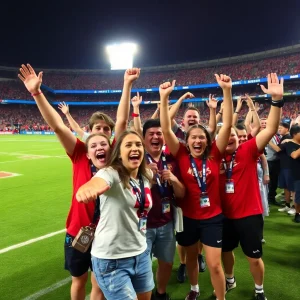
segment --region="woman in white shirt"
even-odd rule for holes
[[[150,185],[153,176],[152,171],[146,168],[145,153],[142,139],[135,131],[125,131],[118,139],[106,168],[102,169],[87,183],[78,190],[76,197],[79,202],[87,202],[95,200],[100,194],[100,220],[97,227],[91,251],[93,268],[97,281],[107,300],[124,299],[150,300],[152,290],[154,286],[151,261],[146,242],[146,231],[147,215],[152,205]]]

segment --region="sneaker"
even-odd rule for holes
[[[285,206],[282,208],[278,209],[278,212],[287,212],[292,208]]]
[[[288,212],[289,215],[295,215],[296,213],[296,212],[295,208],[291,208]]]
[[[206,269],[206,264],[204,256],[200,254],[199,256],[198,254],[199,273],[200,272],[204,272]]]
[[[298,213],[296,216],[295,214],[295,219],[293,220],[297,223],[300,223],[300,216]]]
[[[200,292],[192,291],[192,289],[186,297],[185,300],[195,300],[200,296]]]
[[[265,293],[257,293],[255,290],[255,299],[258,300],[267,300],[267,299],[264,294]]]
[[[184,283],[186,278],[186,265],[184,264],[180,264],[180,265],[177,272],[177,279],[179,283]]]
[[[236,288],[236,281],[234,276],[234,281],[233,283],[229,283],[226,279],[226,293],[235,288]],[[213,294],[215,297],[216,295],[215,290],[214,289]]]

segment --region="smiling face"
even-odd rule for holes
[[[266,128],[267,120],[265,119],[261,119],[261,129],[265,129]]]
[[[241,130],[237,129],[237,134],[239,142],[239,144],[241,144],[247,141],[248,139],[247,133],[245,129]]]
[[[109,138],[111,137],[112,133],[110,126],[103,120],[98,120],[93,126],[91,132],[92,134],[97,133],[101,133],[105,134]]]
[[[139,136],[135,134],[129,133],[129,134],[125,136],[120,146],[120,158],[122,161],[123,166],[130,172],[133,172],[134,170],[138,170],[138,169],[142,162],[144,158],[144,148],[142,142],[142,141]]]
[[[231,128],[231,133],[230,135],[228,144],[226,149],[226,153],[231,154],[238,148],[239,142],[238,136],[234,128]]]
[[[147,151],[150,155],[159,155],[161,151],[164,144],[163,134],[162,131],[161,127],[154,127],[147,129],[144,139],[145,147]]]
[[[190,130],[189,135],[187,141],[187,145],[189,149],[192,156],[197,158],[202,156],[207,146],[208,141],[204,130],[200,128],[194,128]]]
[[[111,151],[109,143],[107,139],[103,136],[100,136],[96,135],[92,137],[87,141],[87,155],[88,159],[90,159],[96,168],[99,169],[103,168],[106,164],[110,156]]]
[[[200,117],[198,111],[194,110],[187,110],[184,116],[183,121],[183,126],[185,131],[186,131],[192,126],[200,123]]]

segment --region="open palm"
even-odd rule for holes
[[[24,63],[20,69],[20,73],[22,74],[18,74],[18,76],[23,82],[28,91],[32,94],[34,94],[40,91],[40,87],[42,83],[42,77],[43,73],[41,71],[37,76],[34,70],[31,66],[32,65],[28,64],[25,67]]]

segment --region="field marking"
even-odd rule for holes
[[[0,179],[3,179],[10,178],[18,176],[22,176],[22,174],[17,173],[13,173],[4,171],[0,171]],[[2,176],[3,175],[5,176]]]
[[[52,140],[27,140],[11,139],[0,138],[0,142],[2,141],[17,142],[34,142],[49,143],[54,143],[52,142],[58,143],[59,141],[54,139]]]
[[[53,151],[60,150],[64,149],[60,147],[61,148],[52,148],[46,149],[41,147],[40,149],[29,149],[31,153],[32,152],[38,152],[42,151],[46,152],[47,151]],[[26,150],[24,151],[19,151],[19,153],[23,153],[28,151]]]
[[[2,254],[10,251],[13,250],[23,247],[36,242],[39,241],[46,239],[64,232],[67,230],[65,229],[64,229],[44,235],[36,238],[31,239],[27,241],[17,244],[1,249],[0,250],[0,254]]]
[[[14,154],[9,153],[6,155],[14,156],[18,156],[22,159],[6,161],[0,162],[0,164],[10,163],[17,162],[21,162],[33,160],[47,158],[54,158],[65,159],[68,157],[65,155],[59,155],[55,156],[47,155],[37,155],[31,154],[33,155],[22,153],[17,153],[19,154],[14,153]],[[32,156],[35,158],[30,158],[28,157],[24,158],[26,156]],[[4,152],[0,152],[0,154],[4,154]],[[22,156],[23,158],[21,158]]]
[[[37,299],[46,294],[50,293],[55,290],[59,288],[72,281],[72,277],[68,277],[46,288],[41,290],[36,293],[25,298],[22,300],[33,300]]]

